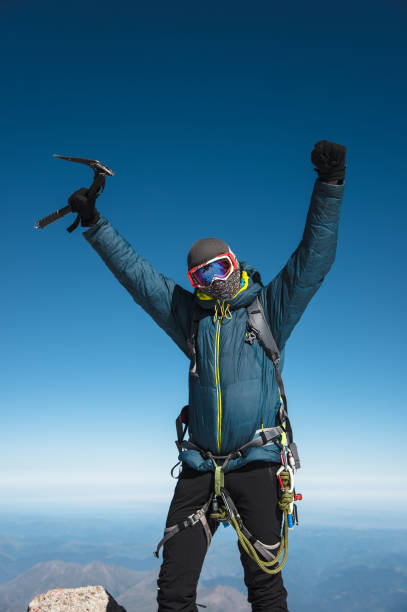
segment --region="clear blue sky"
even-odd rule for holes
[[[41,231],[33,231],[33,222],[63,205],[72,191],[92,181],[89,169],[51,158],[53,153],[97,158],[115,170],[98,207],[141,254],[164,273],[187,288],[186,253],[194,240],[212,234],[226,239],[238,256],[259,268],[266,283],[278,273],[300,240],[315,177],[309,154],[318,139],[332,140],[348,146],[348,167],[336,263],[287,344],[284,374],[290,410],[304,466],[299,479],[310,506],[325,496],[331,505],[385,507],[384,492],[404,480],[406,417],[405,387],[406,297],[405,278],[406,176],[406,4],[401,2],[342,3],[219,2],[59,2],[0,3],[2,181],[3,260],[0,491],[3,502],[27,507],[39,500],[51,504],[58,500],[80,505],[167,502],[173,486],[167,471],[176,460],[174,418],[187,399],[187,361],[177,348],[132,301],[77,230],[72,236],[65,231],[71,216]]]

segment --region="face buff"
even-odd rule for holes
[[[234,270],[227,280],[214,279],[209,287],[201,288],[200,291],[215,299],[226,300],[230,300],[239,292],[241,285],[241,273],[239,263],[236,270]]]

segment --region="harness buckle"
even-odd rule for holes
[[[278,435],[273,438],[272,438],[271,442],[277,446],[282,453],[284,447],[281,441],[282,437],[281,434],[278,434]]]
[[[204,514],[202,510],[203,509],[199,509],[195,514],[189,516],[188,518],[190,526],[193,526],[200,521],[203,514]]]
[[[245,342],[249,344],[250,345],[252,345],[257,336],[255,332],[251,329],[248,329],[245,334]]]

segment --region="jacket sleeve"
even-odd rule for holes
[[[344,190],[344,185],[335,185],[322,182],[317,180],[314,186],[304,232],[301,242],[284,267],[280,272],[265,288],[266,311],[269,315],[271,328],[278,346],[282,350],[293,329],[299,320],[311,299],[321,285],[324,278],[334,262],[336,250],[340,208]]]
[[[98,222],[83,234],[86,239],[94,248],[119,281],[127,290],[133,298],[176,343],[188,357],[187,339],[189,336],[190,322],[193,300],[193,294],[160,273],[137,253],[132,247],[115,229],[108,220],[102,217]]]

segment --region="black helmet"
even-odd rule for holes
[[[223,240],[213,237],[208,238],[204,238],[197,241],[193,244],[188,254],[187,259],[188,271],[192,268],[200,265],[224,253],[229,252],[230,248]]]

